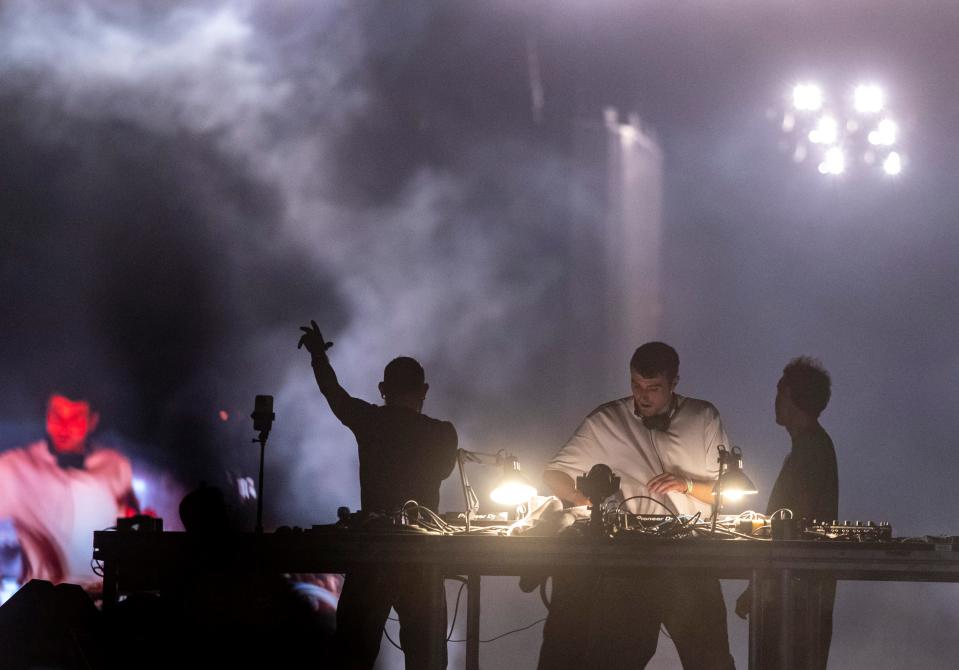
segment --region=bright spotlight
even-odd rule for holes
[[[836,142],[838,135],[838,126],[837,121],[832,117],[828,116],[824,116],[819,119],[815,128],[809,132],[808,137],[810,141],[815,144],[832,144]]]
[[[809,80],[794,82],[790,98],[788,92],[780,98],[780,107],[767,110],[767,120],[780,126],[779,149],[795,163],[807,163],[824,175],[858,174],[861,169],[868,168],[874,174],[899,175],[903,168],[902,152],[904,147],[899,125],[892,119],[900,114],[890,104],[889,92],[873,82],[864,81],[844,86],[845,92],[839,95]]]
[[[816,111],[822,107],[823,99],[821,88],[815,84],[797,84],[793,90],[793,104],[796,110],[805,111]]]
[[[883,168],[886,174],[891,175],[898,175],[901,171],[902,167],[900,155],[896,152],[891,152],[886,158],[883,163]]]
[[[885,102],[885,96],[883,91],[877,85],[858,85],[854,91],[854,102],[855,110],[860,113],[867,114],[877,113],[882,110]]]
[[[631,144],[637,139],[638,133],[636,128],[629,124],[619,124],[619,131],[621,142],[625,147]]]
[[[845,157],[841,148],[837,147],[832,147],[826,153],[823,160],[819,165],[819,170],[821,174],[827,174],[838,175],[843,173],[845,169]]]
[[[868,138],[869,144],[887,146],[895,144],[898,134],[898,127],[895,122],[887,118],[880,121],[877,128],[869,133]]]

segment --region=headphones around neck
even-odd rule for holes
[[[678,410],[677,395],[673,394],[668,411],[663,413],[652,416],[641,416],[641,420],[644,426],[649,429],[664,432],[668,431],[670,427],[672,419]]]
[[[80,453],[69,453],[61,452],[52,446],[49,440],[47,440],[47,448],[56,460],[59,467],[65,469],[71,468],[81,470],[85,469],[85,459],[88,454],[86,449]]]

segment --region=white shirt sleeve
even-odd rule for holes
[[[591,417],[587,417],[580,425],[574,434],[546,466],[546,470],[554,470],[562,472],[568,475],[575,481],[576,477],[586,474],[589,468],[597,462],[603,448],[596,436],[592,423]]]

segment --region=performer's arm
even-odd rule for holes
[[[311,364],[317,384],[335,414],[339,416],[339,410],[347,405],[352,398],[346,390],[341,386],[325,352],[320,352],[312,355]]]
[[[311,355],[311,363],[316,381],[320,390],[326,398],[333,413],[343,423],[348,426],[352,424],[356,414],[362,407],[366,407],[367,403],[352,397],[339,383],[336,374],[331,365],[326,352],[334,343],[325,341],[315,321],[311,321],[311,327],[300,327],[304,333],[299,340],[298,349],[305,346]]]
[[[677,473],[665,472],[651,479],[647,485],[652,493],[661,494],[672,491],[687,494],[707,504],[715,503],[713,488],[715,484],[715,478],[701,479],[693,479]],[[715,468],[718,475],[718,446],[729,444],[720,416],[717,410],[710,405],[703,436],[703,445],[705,453],[705,457],[710,469]]]
[[[574,475],[585,471],[594,464],[603,460],[601,455],[603,452],[592,425],[592,413],[579,426],[576,431],[547,465],[543,474],[543,480],[556,497],[576,506],[589,505],[589,499],[581,492],[576,489]]]
[[[570,503],[577,506],[584,505],[589,505],[589,501],[580,491],[576,489],[574,480],[566,473],[556,470],[547,469],[543,474],[543,480],[547,485],[555,496]]]
[[[711,504],[716,500],[713,494],[714,480],[698,480],[684,477],[671,473],[662,473],[649,481],[648,486],[652,493],[661,494],[672,491],[688,494],[707,504]]]

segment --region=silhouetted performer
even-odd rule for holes
[[[787,430],[791,439],[791,450],[784,462],[769,498],[767,515],[788,508],[795,519],[831,521],[838,517],[838,472],[834,446],[829,436],[819,422],[819,416],[828,404],[831,394],[831,380],[829,374],[816,359],[800,357],[788,362],[778,383],[775,404],[775,421]],[[832,634],[832,621],[836,579],[818,578],[814,581],[807,577],[799,585],[794,615],[799,629],[794,637],[796,645],[792,652],[796,668],[825,668]],[[763,667],[778,667],[778,621],[774,617],[764,622],[766,644],[763,650]],[[748,588],[737,601],[736,613],[744,619],[749,613],[752,591]],[[773,604],[778,601],[778,590],[773,588],[762,597]],[[805,624],[818,625],[818,630],[807,630]],[[810,643],[818,637],[820,643],[817,647]],[[815,594],[818,585],[821,596],[817,598]],[[818,614],[809,610],[818,608]]]
[[[340,386],[326,353],[333,344],[324,340],[315,322],[305,328],[298,346],[305,346],[310,353],[317,383],[336,417],[354,433],[358,445],[362,511],[367,512],[385,512],[398,510],[410,499],[435,511],[438,506],[440,484],[451,472],[456,461],[457,435],[452,423],[429,418],[421,412],[428,388],[423,369],[416,360],[406,357],[396,358],[387,365],[379,389],[385,402],[382,407],[353,397]],[[429,603],[433,595],[442,592],[440,599],[445,602],[445,589],[442,579],[428,584],[418,571],[353,570],[347,574],[339,601],[337,615],[337,636],[345,668],[372,668],[378,653],[383,627],[392,606],[400,618],[400,639],[408,669],[426,667],[429,661]],[[446,607],[442,612],[443,631],[439,633],[445,635]]]
[[[542,478],[559,498],[577,505],[588,504],[583,494],[575,489],[575,477],[586,473],[596,463],[607,464],[622,481],[618,496],[633,513],[665,513],[663,506],[647,498],[653,498],[680,514],[711,513],[712,489],[718,473],[718,445],[729,445],[718,410],[710,403],[676,394],[680,358],[672,347],[662,342],[649,342],[637,348],[630,362],[631,395],[605,404],[593,411],[549,464]],[[726,670],[735,666],[728,647],[726,611],[718,579],[693,576],[651,575],[639,573],[625,577],[606,575],[599,578],[554,579],[553,597],[539,663],[540,670],[600,668],[612,670],[643,668],[655,654],[661,623],[668,629],[685,669]]]

